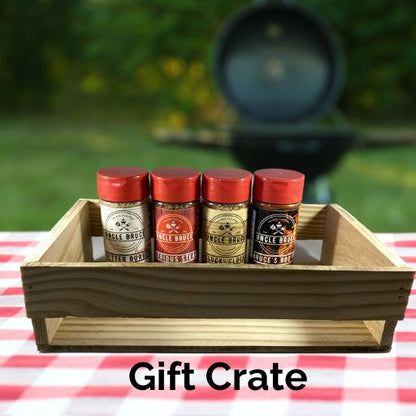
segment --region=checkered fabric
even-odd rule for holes
[[[416,415],[416,285],[413,286],[405,320],[398,323],[392,350],[389,354],[333,354],[329,355],[287,354],[240,354],[226,355],[204,354],[109,354],[85,353],[41,354],[37,352],[30,320],[26,318],[19,267],[23,259],[34,250],[46,233],[5,233],[0,234],[0,415],[147,415],[201,416],[220,415],[318,415],[360,415],[405,416]],[[283,390],[251,391],[244,382],[240,391],[232,389],[217,391],[208,386],[205,379],[205,371],[213,362],[225,361],[233,368],[260,368],[268,371],[276,361],[282,369],[301,368],[308,376],[307,387],[299,391]],[[129,380],[129,370],[137,361],[148,361],[158,368],[158,361],[164,361],[166,367],[174,360],[188,362],[195,371],[192,381],[196,384],[196,390],[188,391],[181,386],[174,390],[137,391],[131,386]],[[380,234],[380,238],[412,266],[416,266],[416,233],[410,234]]]

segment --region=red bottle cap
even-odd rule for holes
[[[193,168],[181,167],[167,167],[154,169],[151,173],[151,190],[153,199],[160,202],[177,203],[191,202],[199,199],[200,195],[200,172]]]
[[[256,171],[254,174],[254,199],[258,201],[273,204],[288,204],[299,203],[302,199],[305,175],[297,171],[282,169],[262,169]]]
[[[98,196],[103,200],[113,202],[126,202],[142,200],[149,196],[149,188],[148,171],[145,169],[137,167],[109,167],[98,170],[97,175],[97,184]]]
[[[202,181],[202,193],[205,200],[217,203],[241,203],[250,200],[252,175],[249,171],[241,169],[220,168],[216,169],[209,169],[203,172]]]

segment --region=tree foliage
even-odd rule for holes
[[[327,19],[331,23],[338,33],[346,52],[348,72],[347,82],[342,104],[347,113],[360,118],[387,119],[397,119],[412,118],[416,109],[416,47],[416,3],[412,0],[367,0],[362,2],[357,0],[341,2],[333,0],[304,0],[308,5]]]
[[[22,108],[43,104],[51,91],[59,92],[68,89],[87,95],[119,97],[136,97],[148,103],[150,112],[170,114],[172,124],[180,126],[194,120],[218,122],[223,114],[212,79],[211,57],[215,38],[221,25],[240,8],[251,3],[247,0],[215,0],[205,1],[183,0],[25,0],[0,1],[0,32],[4,41],[0,43],[0,75],[1,87],[0,106]],[[346,87],[340,105],[347,114],[356,118],[389,119],[403,119],[414,114],[416,99],[416,47],[416,6],[413,0],[376,0],[339,2],[334,0],[299,0],[299,5],[307,6],[325,18],[337,31],[346,52],[348,71]]]
[[[56,76],[59,71],[60,60],[73,58],[75,52],[74,37],[71,31],[73,13],[78,3],[77,0],[14,0],[0,2],[0,100],[0,107],[9,109],[34,108],[44,104],[53,86]]]

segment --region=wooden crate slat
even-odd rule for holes
[[[323,273],[288,270],[283,277],[268,269],[269,274],[259,269],[238,270],[224,275],[221,281],[212,279],[216,271],[208,268],[198,269],[198,273],[189,269],[124,268],[115,270],[104,267],[84,268],[67,267],[63,268],[32,268],[26,272],[23,281],[26,297],[26,308],[28,316],[34,318],[74,316],[107,317],[121,316],[140,317],[174,317],[217,318],[225,316],[232,318],[247,318],[342,319],[402,319],[410,286],[407,280],[396,280],[397,273],[393,272],[384,274],[386,286],[380,285],[380,281],[374,278],[375,272],[363,272],[359,281],[356,272]]]
[[[125,319],[113,318],[77,322],[80,318],[65,318],[52,340],[51,345],[114,345],[147,346],[151,345],[166,346],[196,346],[203,347],[228,346],[232,347],[256,345],[273,347],[292,346],[302,347],[313,346],[377,346],[377,342],[368,330],[364,323],[359,321],[328,321],[318,322],[290,320],[240,320],[220,319],[201,320],[195,319],[154,319],[132,318]]]

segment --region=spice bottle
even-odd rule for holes
[[[210,169],[203,172],[202,181],[203,207],[202,224],[202,261],[210,263],[237,264],[245,263],[246,259],[247,226],[251,187],[252,174],[246,170],[238,169]]]
[[[155,261],[169,263],[192,263],[198,261],[198,237],[200,194],[200,174],[196,169],[180,167],[156,168],[151,173],[151,189],[154,202],[155,256]]]
[[[297,171],[281,169],[264,169],[254,172],[253,207],[250,257],[255,263],[280,265],[292,263],[295,247],[300,203],[302,199],[304,180],[304,175]]]
[[[145,262],[150,260],[150,227],[148,198],[149,194],[149,187],[148,170],[136,167],[109,167],[98,170],[97,175],[97,187],[100,200],[101,217],[102,221],[105,252],[107,260],[117,262]]]

